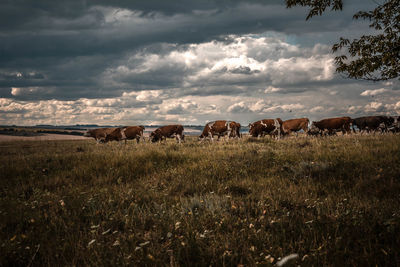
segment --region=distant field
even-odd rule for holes
[[[138,265],[202,266],[275,265],[284,256],[295,253],[300,256],[292,263],[303,266],[343,266],[395,266],[400,264],[400,135],[387,135],[365,136],[355,135],[320,138],[294,137],[277,140],[269,138],[222,141],[212,144],[208,142],[198,143],[195,137],[188,137],[186,144],[178,145],[172,139],[165,144],[136,144],[132,141],[126,146],[116,143],[98,145],[92,140],[1,142],[0,147],[0,243],[0,265],[47,265],[52,266],[69,265]]]
[[[1,142],[20,141],[39,141],[60,140],[88,140],[93,138],[88,138],[86,137],[73,135],[57,134],[44,134],[29,136],[24,136],[8,135],[0,134],[0,144]]]

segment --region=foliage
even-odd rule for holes
[[[321,138],[298,137],[275,140],[269,138],[210,143],[198,143],[195,138],[190,138],[182,145],[177,145],[174,140],[168,140],[167,144],[136,144],[132,142],[126,146],[115,143],[96,145],[94,141],[77,141],[9,142],[0,144],[0,263],[5,266],[13,266],[138,265],[203,266],[272,265],[285,256],[294,253],[300,254],[296,265],[313,266],[333,265],[384,266],[399,262],[400,234],[399,194],[400,188],[400,135],[374,136],[353,135]]]
[[[351,61],[346,54],[335,57],[335,62],[337,66],[337,72],[346,74],[350,78],[369,80],[374,81],[387,80],[400,77],[400,0],[386,0],[383,4],[379,4],[373,11],[360,11],[353,16],[354,19],[364,19],[370,21],[370,27],[376,30],[376,34],[364,35],[357,39],[350,40],[346,38],[340,38],[339,42],[333,45],[332,51],[336,52],[342,48],[346,48],[351,59]],[[333,10],[342,10],[342,0],[286,0],[287,8],[298,5],[311,7],[306,19],[316,15],[321,15],[329,6]]]

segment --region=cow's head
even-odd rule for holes
[[[106,143],[110,141],[117,140],[115,137],[115,136],[108,134],[107,133],[104,139],[105,144]]]
[[[308,133],[310,135],[315,135],[320,134],[323,132],[314,124],[317,122],[313,121],[309,128]]]
[[[151,132],[150,137],[149,135],[149,140],[154,143],[155,142],[159,141],[161,138],[161,134],[159,129],[154,130],[156,131]]]
[[[250,127],[249,132],[250,136],[255,137],[257,137],[259,133],[258,134],[257,128],[260,128],[255,126],[257,125],[253,124],[250,124]]]
[[[92,130],[87,130],[84,134],[83,136],[86,137],[92,137],[93,135]]]
[[[202,133],[198,138],[198,141],[202,141],[205,137]]]

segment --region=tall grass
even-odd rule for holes
[[[0,265],[193,265],[236,265],[275,264],[280,258],[293,253],[298,253],[297,263],[303,265],[362,265],[399,265],[400,233],[400,136],[362,136],[354,135],[322,138],[250,139],[201,144],[190,138],[181,146],[170,140],[165,144],[130,144],[126,146],[115,143],[100,145],[86,141],[20,142],[0,143],[0,228]]]

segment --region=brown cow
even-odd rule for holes
[[[361,117],[353,119],[353,124],[359,129],[360,133],[374,131],[380,131],[381,133],[386,132],[396,124],[397,124],[397,121],[395,117],[381,116],[364,116],[366,117]],[[353,127],[353,131],[355,132],[355,130]]]
[[[275,118],[277,119],[265,119],[251,123],[249,125],[249,133],[252,137],[256,137],[263,136],[267,134],[272,135],[278,138],[283,134],[283,128],[282,130],[283,121],[279,118]]]
[[[242,137],[240,133],[241,125],[242,124],[235,122],[231,122],[235,124],[233,128],[232,127],[233,131],[232,130],[229,136],[230,137],[235,138],[233,137],[240,138]]]
[[[352,119],[349,117],[339,117],[335,118],[332,118],[324,119],[320,121],[316,122],[317,121],[313,121],[309,131],[307,132],[310,134],[317,134],[322,135],[327,133],[328,135],[336,134],[337,131],[342,131],[343,135],[345,133],[350,133],[350,127],[352,124]]]
[[[85,132],[84,136],[87,137],[93,137],[96,141],[97,143],[104,142],[107,135],[108,134],[109,134],[118,128],[98,128],[96,129],[92,129]]]
[[[114,141],[120,141],[125,140],[125,145],[127,142],[127,140],[131,140],[136,139],[138,144],[141,137],[142,138],[144,142],[144,137],[143,132],[145,128],[144,126],[126,126],[128,127],[118,128],[114,130],[114,131],[109,134],[107,134],[105,138],[105,142]]]
[[[240,138],[240,127],[241,127],[240,123],[234,122],[235,121],[217,120],[219,121],[215,121],[207,123],[204,128],[202,133],[199,137],[198,139],[204,141],[208,136],[213,143],[214,139],[213,136],[217,135],[218,137],[218,141],[221,136],[235,137]]]
[[[150,135],[150,139],[153,143],[159,141],[160,143],[163,139],[170,138],[176,138],[177,142],[181,143],[181,141],[184,141],[184,135],[183,133],[184,129],[182,125],[168,125],[166,126],[160,127],[153,131]]]
[[[300,118],[298,119],[292,119],[284,121],[282,127],[284,134],[289,134],[292,132],[296,132],[296,136],[297,135],[297,131],[303,130],[306,134],[308,131],[309,118]]]

